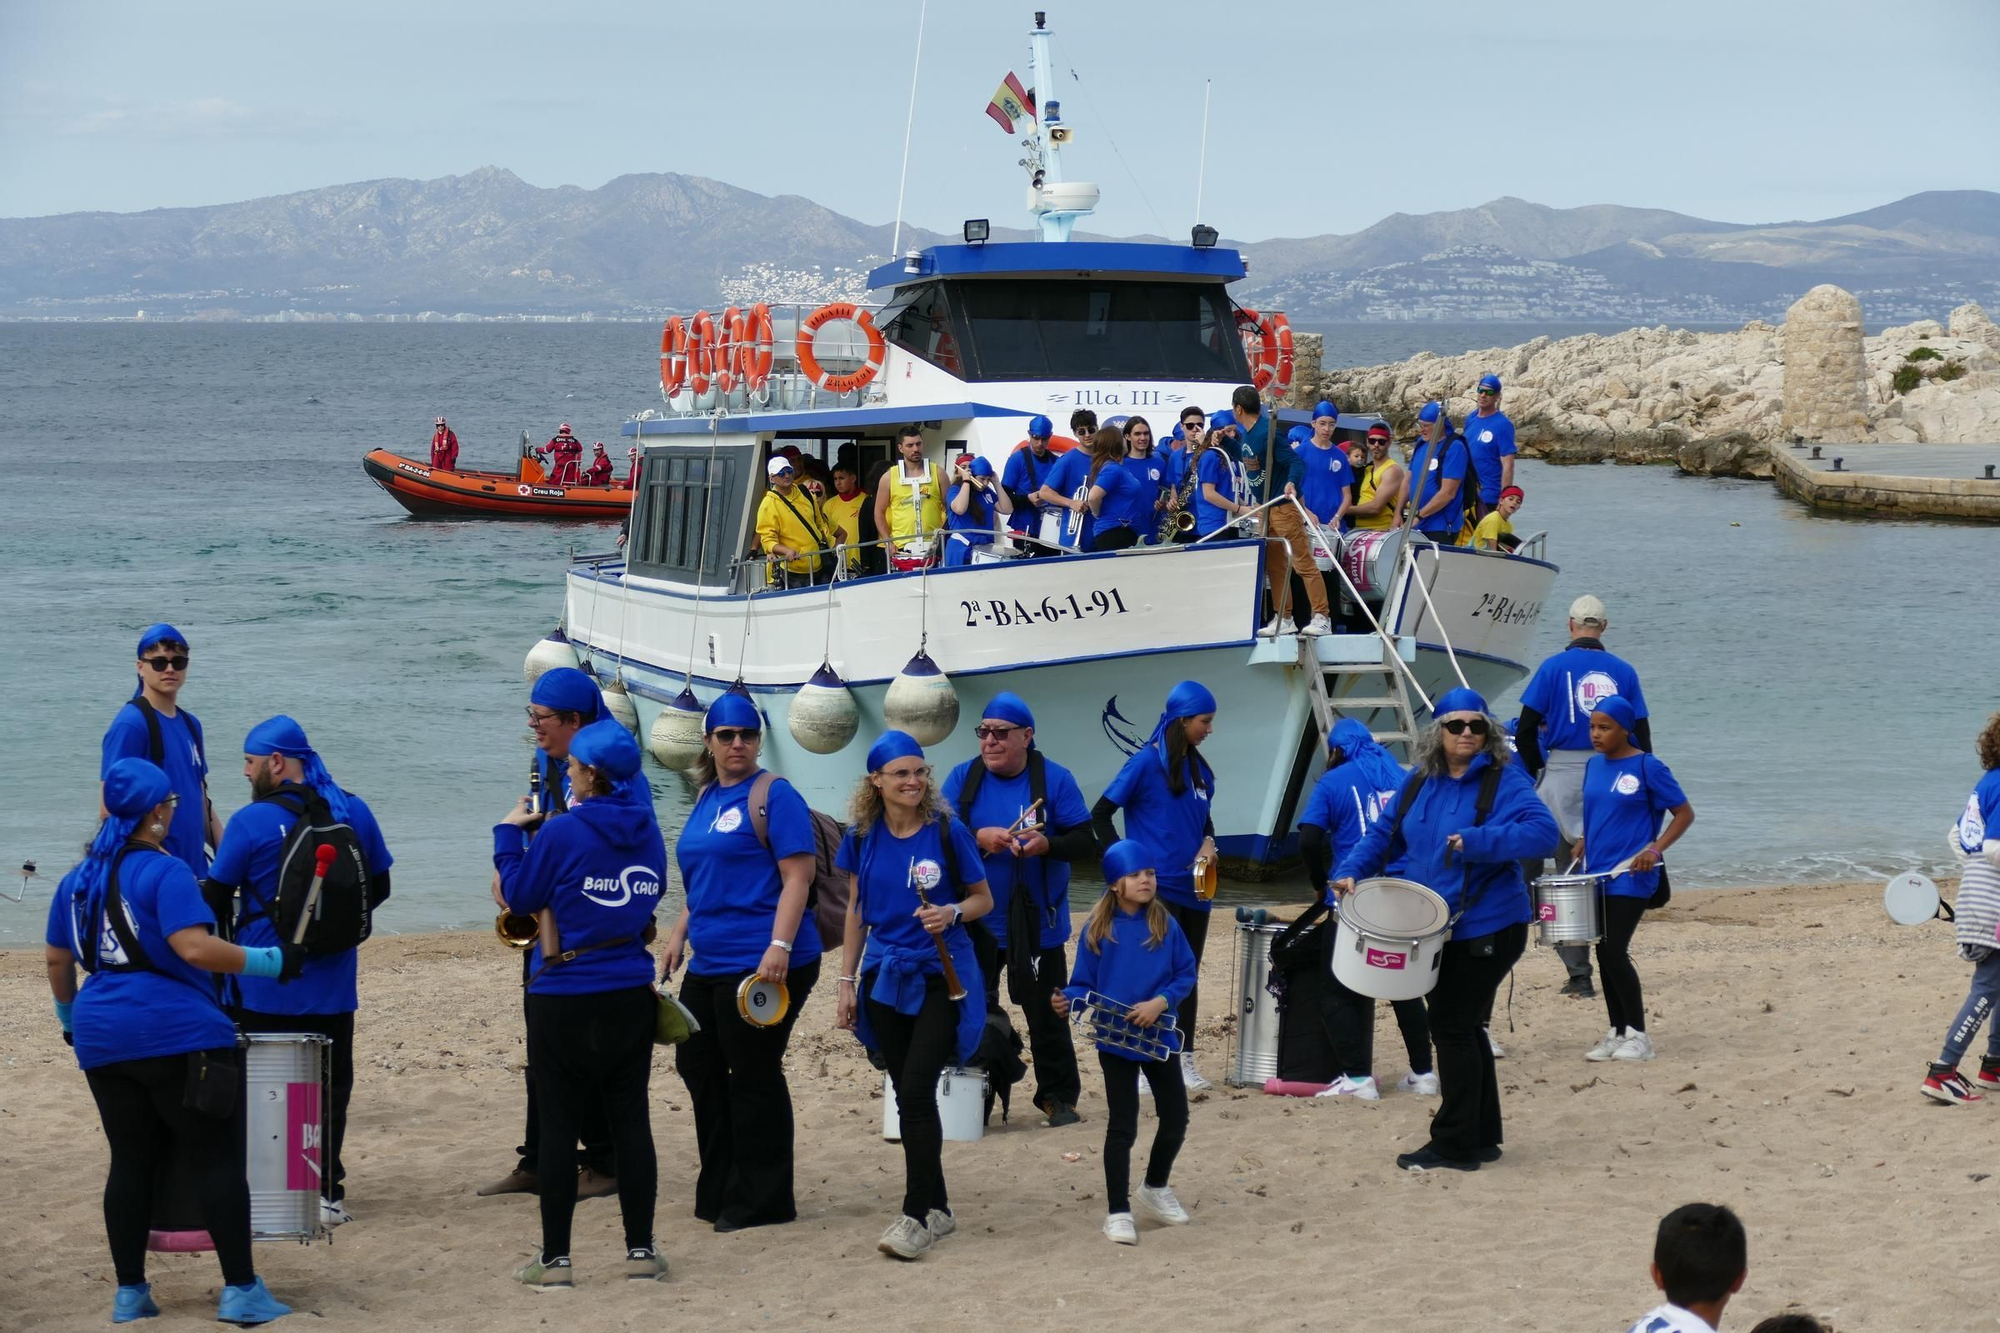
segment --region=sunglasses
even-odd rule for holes
[[[165,655],[140,659],[157,672],[163,672],[169,670],[186,670],[191,659],[185,654]]]
[[[1024,729],[1018,726],[984,724],[974,728],[974,735],[981,740],[1002,740],[1016,731]]]
[[[746,744],[757,743],[761,737],[761,729],[751,728],[723,727],[711,730],[708,735],[724,746],[734,745],[740,741]]]
[[[1475,736],[1484,737],[1489,734],[1489,724],[1484,718],[1466,719],[1455,718],[1442,721],[1440,725],[1446,731],[1455,736],[1460,735],[1470,729]]]

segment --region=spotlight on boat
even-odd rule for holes
[[[530,686],[546,671],[558,667],[577,667],[580,659],[560,625],[546,637],[536,643],[527,654],[524,664],[524,677]]]
[[[990,236],[990,221],[984,218],[967,220],[963,223],[962,230],[963,238],[966,243],[972,245],[984,244]]]
[[[922,273],[922,253],[916,249],[906,252],[903,267],[906,274],[916,275]]]
[[[888,727],[905,731],[921,745],[928,746],[944,741],[954,730],[960,714],[960,703],[954,686],[927,653],[920,651],[892,680],[884,696],[882,709],[884,721]]]
[[[857,734],[860,718],[858,703],[840,676],[824,661],[822,666],[794,696],[788,715],[788,728],[795,742],[813,754],[833,754],[846,747]]]
[[[1217,230],[1210,226],[1203,224],[1198,224],[1193,227],[1191,235],[1191,243],[1194,248],[1212,248],[1216,245],[1219,238]]]
[[[648,749],[656,760],[666,767],[680,771],[688,770],[703,751],[705,710],[690,688],[684,686],[683,691],[659,711],[648,733]]]

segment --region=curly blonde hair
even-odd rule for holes
[[[858,838],[866,836],[883,816],[885,804],[880,791],[871,780],[872,774],[861,778],[850,800],[848,825]],[[918,810],[925,822],[939,821],[950,814],[949,808],[943,800],[933,770],[926,783],[926,792]]]
[[[2000,712],[1996,712],[1988,721],[1976,739],[1975,746],[1982,768],[1987,770],[2000,769]]]

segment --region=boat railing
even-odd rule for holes
[[[1514,550],[1509,554],[1546,561],[1547,557],[1546,551],[1548,534],[1547,530],[1541,530],[1520,541]]]
[[[760,336],[737,340],[719,312],[711,312],[719,342],[705,350],[701,377],[707,381],[702,393],[693,391],[693,366],[675,393],[669,394],[661,379],[662,407],[639,414],[638,420],[706,415],[720,410],[724,414],[856,406],[880,394],[881,375],[846,393],[829,392],[808,374],[798,354],[799,330],[825,303],[769,303],[770,335],[768,347]],[[854,319],[840,318],[826,321],[811,337],[812,356],[825,376],[854,374],[867,364],[872,343]],[[856,312],[877,316],[884,307],[853,302]],[[770,354],[769,368],[757,373],[765,350]],[[682,315],[684,325],[693,317]]]

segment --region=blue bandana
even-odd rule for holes
[[[1453,712],[1476,712],[1485,715],[1488,711],[1486,701],[1476,691],[1461,687],[1445,692],[1434,700],[1432,709],[1433,717],[1442,717]]]
[[[336,784],[310,744],[301,726],[289,716],[278,715],[252,728],[244,742],[243,753],[248,756],[278,754],[301,761],[303,783],[322,797],[334,819],[345,821],[350,813],[345,792]]]
[[[751,730],[761,732],[764,723],[753,700],[742,694],[726,692],[715,700],[707,710],[704,720],[704,732],[709,733],[721,727]]]
[[[1027,704],[1017,695],[1011,692],[1001,692],[982,711],[982,719],[1003,722],[1017,726],[1031,728],[1035,725],[1033,716]]]
[[[1596,702],[1592,712],[1604,714],[1612,718],[1628,735],[1636,728],[1636,717],[1634,708],[1631,702],[1622,696],[1613,695]]]
[[[899,730],[891,730],[884,733],[869,749],[866,759],[867,768],[870,773],[879,773],[890,763],[905,757],[923,758],[923,750],[916,740],[907,733]]]
[[[1157,858],[1143,843],[1130,839],[1122,839],[1108,848],[1103,857],[1103,870],[1107,886],[1112,886],[1125,877],[1143,870],[1156,869]]]
[[[1343,763],[1355,765],[1370,788],[1377,791],[1397,790],[1401,785],[1404,776],[1401,766],[1373,736],[1364,723],[1354,718],[1344,718],[1335,725],[1329,737],[1329,748],[1339,748],[1344,757]]]
[[[121,819],[136,820],[160,804],[171,792],[171,784],[165,773],[157,766],[146,760],[137,758],[125,758],[115,762],[107,772],[103,785],[102,799],[108,814]]]
[[[578,713],[586,724],[606,716],[598,685],[592,677],[577,668],[559,667],[544,672],[536,681],[531,692],[531,703],[548,709]]]
[[[641,765],[641,753],[635,740],[622,724],[613,719],[605,719],[581,728],[571,742],[570,753],[582,763],[611,778],[622,781],[638,773]]]
[[[149,648],[162,644],[172,644],[184,647],[188,645],[186,637],[171,624],[163,623],[155,623],[144,630],[140,636],[135,656],[143,656]]]

